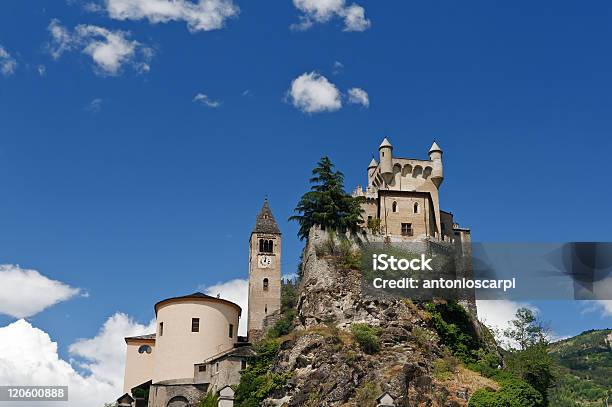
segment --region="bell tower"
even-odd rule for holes
[[[256,218],[255,226],[251,234],[249,244],[249,277],[248,318],[248,335],[250,342],[259,339],[264,335],[264,320],[267,316],[280,311],[281,305],[281,233],[271,211],[266,197],[262,208]]]

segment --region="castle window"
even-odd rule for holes
[[[415,202],[414,205],[414,213],[417,214],[419,213],[419,206],[418,202]]]
[[[162,336],[163,336],[163,322],[160,322],[159,325],[159,335]]]
[[[233,324],[229,324],[229,331],[228,329],[229,338],[233,338],[234,328]]]
[[[401,226],[401,234],[404,236],[412,236],[413,234],[412,224],[410,223],[402,223]]]
[[[265,306],[264,312],[267,314],[267,303]]]
[[[263,281],[263,289],[264,291],[268,291],[269,289],[269,282],[268,278],[264,278]]]
[[[395,212],[393,213],[397,212],[397,203],[395,200],[392,205],[392,212]]]
[[[243,370],[247,368],[247,361],[243,359],[242,361],[241,359],[241,370]]]
[[[198,367],[198,371],[201,372],[205,372],[206,370],[206,365],[201,365]]]
[[[192,318],[191,331],[194,332],[199,332],[199,327],[200,319],[198,318]]]
[[[151,346],[147,345],[143,345],[139,347],[138,352],[140,354],[146,353],[149,354],[153,351],[152,350]]]

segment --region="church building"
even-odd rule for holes
[[[165,299],[155,304],[156,332],[151,334],[126,338],[126,359],[123,395],[117,401],[118,406],[128,407],[184,407],[195,405],[209,391],[217,392],[220,396],[219,407],[233,407],[233,387],[239,383],[241,371],[246,368],[254,353],[249,343],[262,337],[268,325],[273,324],[280,311],[281,279],[281,234],[266,198],[249,239],[249,290],[248,337],[238,337],[239,324],[243,320],[241,307],[228,300],[198,292],[187,295]],[[148,404],[144,404],[142,396],[148,390]]]

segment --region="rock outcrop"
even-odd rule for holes
[[[263,406],[357,406],[361,407],[376,406],[376,398],[386,391],[394,399],[396,406],[465,406],[469,397],[477,388],[495,384],[461,368],[452,377],[439,380],[434,375],[434,362],[443,354],[440,340],[431,325],[427,312],[409,300],[392,298],[377,298],[364,295],[360,289],[361,280],[360,271],[339,267],[332,256],[325,254],[321,248],[330,239],[326,232],[312,228],[302,259],[302,271],[297,308],[296,329],[282,340],[280,352],[273,366],[274,373],[291,373],[291,377],[283,387],[264,401]],[[351,334],[351,324],[365,323],[377,330],[381,350],[371,355],[364,352]]]

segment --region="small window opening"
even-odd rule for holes
[[[206,370],[206,365],[200,365],[198,369],[200,373],[201,372],[205,372]]]
[[[263,281],[263,289],[264,291],[268,291],[269,289],[269,282],[268,278],[264,278]]]
[[[401,234],[404,236],[412,236],[413,234],[412,224],[410,223],[402,223],[401,226]]]
[[[247,368],[247,361],[245,360],[241,360],[241,370],[243,370]]]
[[[229,324],[229,338],[233,338],[234,328],[233,324]]]
[[[395,212],[393,213],[397,212],[397,203],[395,200],[392,205],[392,212]]]
[[[141,354],[145,353],[149,354],[153,351],[152,350],[151,346],[147,345],[141,345],[138,350],[138,353]]]
[[[200,319],[198,318],[192,318],[192,322],[191,329],[192,332],[199,332],[199,325]]]
[[[159,325],[159,335],[162,336],[163,336],[164,328],[163,330],[164,326],[163,322],[160,322]]]

